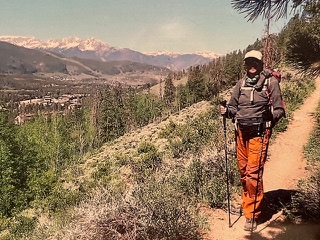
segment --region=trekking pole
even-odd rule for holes
[[[259,160],[258,170],[257,181],[255,196],[254,205],[253,216],[251,230],[251,234],[253,231],[254,222],[255,216],[256,206],[258,191],[259,193],[258,187],[260,178],[260,174],[261,170],[260,171],[261,166],[262,154],[263,153],[264,141],[265,130],[263,126],[264,125],[260,125],[261,129],[259,127],[259,131],[261,131],[261,137],[262,141],[260,153]]]
[[[226,176],[227,194],[227,202],[228,214],[228,218],[229,228],[231,228],[232,227],[230,214],[230,199],[229,182],[229,173],[228,164],[227,147],[227,132],[226,121],[226,117],[227,116],[223,115],[223,121],[224,139],[225,156],[226,172]],[[226,101],[222,101],[220,104],[225,107],[226,107]]]

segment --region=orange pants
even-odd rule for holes
[[[267,156],[267,151],[271,134],[271,129],[266,129],[265,133],[263,137],[263,144],[262,141],[262,136],[244,134],[239,128],[236,132],[236,149],[238,164],[238,168],[240,173],[242,188],[242,205],[244,216],[247,218],[258,218],[261,212],[260,208],[264,193],[263,190],[263,174],[264,164],[266,160]]]

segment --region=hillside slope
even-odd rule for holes
[[[1,53],[0,66],[0,72],[5,73],[16,73],[25,74],[39,72],[39,71],[44,72],[58,72],[67,73],[66,65],[60,60],[44,52],[37,50],[33,50],[21,47],[16,46],[12,44],[0,41],[0,49]]]
[[[109,143],[107,143],[102,147],[101,152],[94,157],[85,162],[85,166],[82,168],[87,170],[89,169],[93,170],[89,165],[91,165],[98,162],[102,159],[106,159],[114,154],[121,152],[121,153],[129,155],[131,152],[135,152],[137,147],[140,143],[145,142],[150,142],[156,146],[160,151],[164,151],[164,149],[168,143],[167,143],[165,139],[158,136],[159,132],[166,128],[171,121],[178,123],[185,123],[189,119],[194,118],[198,116],[202,113],[207,112],[213,106],[207,101],[202,101],[180,111],[178,114],[172,115],[159,123],[155,122],[147,125],[138,130],[127,133],[124,135]]]

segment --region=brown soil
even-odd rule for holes
[[[283,206],[290,201],[290,197],[295,193],[298,180],[306,176],[307,173],[305,169],[306,163],[302,153],[303,147],[306,143],[315,123],[313,115],[320,100],[320,78],[316,79],[316,90],[294,114],[292,122],[290,123],[286,132],[279,134],[269,147],[269,159],[265,166],[264,177],[265,197],[266,195],[264,218],[262,222],[254,233],[247,232],[243,230],[245,217],[231,214],[231,218],[232,228],[228,227],[228,214],[222,210],[218,210],[206,209],[210,229],[206,235],[205,240],[233,240],[256,239],[277,239],[281,240],[294,239],[307,239],[312,240],[320,239],[320,225],[316,226],[308,225],[297,222],[289,224],[284,222],[283,210]]]

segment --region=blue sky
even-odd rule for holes
[[[73,36],[84,38],[94,37],[116,47],[124,47],[142,52],[165,51],[188,53],[199,51],[211,51],[224,54],[237,49],[242,49],[263,35],[265,22],[259,19],[252,23],[247,21],[244,14],[240,14],[231,8],[231,0],[0,0],[0,35],[25,36],[33,36],[42,40],[63,38]],[[279,32],[285,25],[288,19],[282,19],[271,23],[271,32]]]

